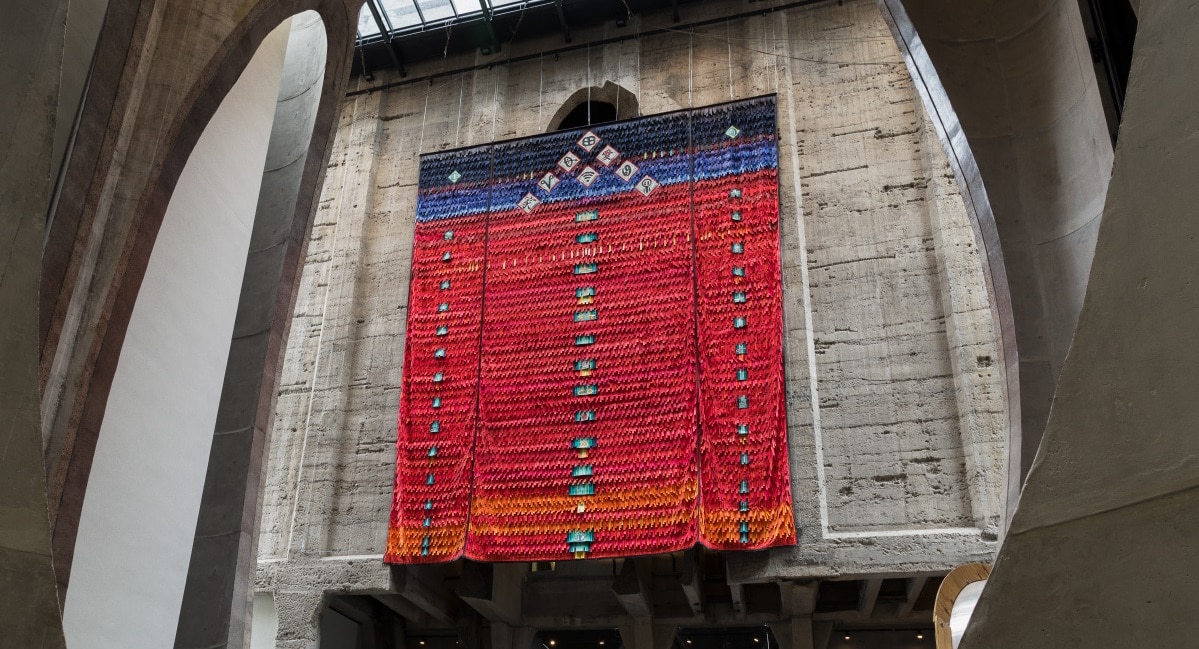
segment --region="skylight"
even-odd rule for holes
[[[381,11],[385,29],[389,30],[393,35],[421,31],[460,21],[478,19],[484,17],[484,4],[489,10],[510,11],[545,4],[554,0],[372,0]],[[358,23],[358,38],[369,40],[379,36],[380,29],[368,5],[364,5],[360,11]]]

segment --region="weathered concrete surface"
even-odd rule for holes
[[[54,137],[60,98],[67,2],[6,3],[0,34],[0,137],[0,371],[0,511],[0,642],[13,646],[50,649],[64,646],[57,591],[54,584],[38,407],[38,356],[37,301],[42,238],[57,169],[54,153]]]
[[[1029,0],[983,3],[942,0],[908,0],[903,3],[935,65],[975,155],[993,209],[1008,269],[1019,357],[1023,476],[1027,471],[1044,430],[1057,379],[1068,350],[1082,304],[1111,167],[1112,149],[1078,5],[1074,0]]]
[[[994,361],[997,336],[977,245],[955,181],[891,35],[874,3],[861,0],[721,23],[697,30],[629,40],[353,96],[346,101],[308,251],[279,390],[263,504],[259,588],[279,592],[354,591],[376,589],[378,577],[358,585],[359,572],[344,573],[351,581],[305,584],[308,575],[341,575],[330,566],[343,562],[381,561],[390,501],[419,154],[544,132],[555,114],[581,88],[614,83],[636,95],[642,115],[778,92],[788,418],[795,506],[801,530],[799,546],[728,557],[729,581],[748,582],[942,572],[962,561],[990,560],[1003,525],[1007,423],[1002,369]],[[412,77],[477,62],[474,56],[458,56],[432,67],[409,66]],[[512,56],[561,44],[548,37],[505,47]],[[669,23],[669,14],[634,16],[630,31]],[[707,3],[695,19],[736,10],[733,3]],[[616,618],[593,617],[590,622],[625,624],[629,619],[614,598]],[[610,26],[573,35],[581,43],[616,30]],[[379,72],[377,83],[397,80]]]
[[[1199,273],[1196,168],[1199,158],[1199,49],[1195,45],[1199,6],[1195,0],[1146,0],[1142,6],[1125,113],[1089,284],[1075,339],[1062,373],[1046,433],[1004,545],[961,647],[1156,647],[1187,645],[1196,637],[1194,558],[1199,542],[1199,402],[1194,397],[1199,380]]]
[[[306,242],[316,187],[303,185],[306,169],[320,169],[322,160],[308,160],[325,72],[327,37],[319,15],[311,11],[291,17],[279,88],[257,202],[220,401],[182,607],[193,614],[180,617],[174,645],[178,648],[223,646],[231,648],[247,646],[250,627],[246,622],[252,606],[257,534],[268,428],[265,419],[272,411],[277,365],[286,329],[272,325],[289,320],[299,259]]]

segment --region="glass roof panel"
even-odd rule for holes
[[[380,33],[379,29],[368,7],[364,4],[360,11],[358,19],[358,34],[359,38],[364,38],[374,36]]]
[[[404,30],[421,24],[420,17],[413,4],[413,0],[381,0],[383,11],[393,30]]]
[[[449,0],[418,0],[426,21],[427,22],[439,21],[454,17],[456,13],[455,8]]]

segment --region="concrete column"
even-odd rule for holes
[[[768,624],[774,637],[778,644],[780,649],[813,649],[814,645],[813,625],[810,617],[794,617],[789,620],[774,622]]]
[[[1199,166],[1199,49],[1196,45],[1197,4],[1194,0],[1143,0],[1120,139],[1084,305],[1074,342],[1063,370],[1042,447],[1031,470],[1009,532],[960,648],[1019,647],[1029,649],[1072,647],[1167,647],[1189,644],[1199,632],[1195,611],[1195,549],[1199,544],[1199,402],[1195,397],[1199,384],[1199,220],[1194,212],[1199,196],[1194,170]]]
[[[53,567],[38,407],[39,392],[38,323],[37,309],[43,232],[57,165],[53,157],[55,121],[54,106],[59,102],[67,1],[39,3],[6,3],[0,34],[0,86],[6,90],[0,98],[0,260],[0,369],[0,450],[0,571],[0,644],[51,649],[64,646],[58,598]]]
[[[1062,364],[1069,349],[1082,304],[1112,162],[1112,148],[1079,10],[1074,0],[1025,0],[1014,5],[1010,2],[955,2],[951,0],[908,0],[903,3],[937,71],[974,153],[994,214],[1008,272],[1018,348],[1023,437],[1023,467],[1026,472],[1039,443]]]
[[[323,609],[322,593],[314,589],[307,591],[295,591],[277,592],[274,597],[278,618],[278,631],[275,645],[276,649],[317,649],[319,645],[320,633],[319,617]]]
[[[623,645],[626,649],[670,649],[677,630],[677,625],[671,624],[656,624],[646,618],[629,622],[618,627]]]
[[[224,641],[230,649],[246,645],[255,560],[256,535],[266,447],[282,345],[278,320],[288,320],[295,284],[295,277],[311,212],[311,200],[299,200],[324,78],[326,34],[318,13],[309,11],[292,18],[282,75],[258,201],[225,374],[180,619],[175,641],[175,647],[208,647]]]

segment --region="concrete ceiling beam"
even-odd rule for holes
[[[612,591],[622,606],[635,620],[648,619],[652,618],[653,612],[652,597],[649,582],[642,567],[640,562],[634,559],[625,559],[620,572],[612,586]]]

